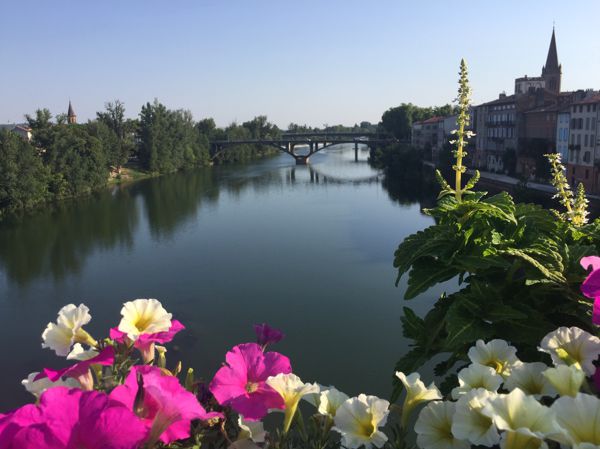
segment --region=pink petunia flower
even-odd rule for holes
[[[44,392],[41,397],[39,406],[30,405],[22,407],[9,416],[9,422],[4,428],[0,427],[0,445],[1,449],[16,448],[75,449],[85,448],[90,449],[137,449],[147,439],[147,429],[143,424],[132,412],[121,405],[110,404],[108,396],[100,392],[87,392],[77,389],[69,389],[65,387],[55,387]],[[19,431],[11,435],[6,431],[19,426]]]
[[[205,420],[216,418],[223,418],[223,414],[215,412],[207,412],[198,401],[194,395],[183,388],[176,377],[166,375],[158,368],[150,366],[134,366],[130,372],[123,385],[116,387],[110,394],[111,401],[125,405],[129,409],[134,410],[149,431],[148,445],[152,445],[160,439],[163,443],[168,444],[176,440],[190,437],[191,421],[196,419]]]
[[[48,368],[44,368],[42,372],[35,377],[34,380],[38,380],[44,377],[48,377],[53,382],[55,382],[62,378],[69,377],[76,379],[81,385],[82,389],[88,391],[93,390],[93,378],[90,369],[91,365],[97,365],[108,366],[113,364],[115,359],[114,352],[114,348],[111,346],[107,346],[97,355],[91,358],[74,364],[69,367],[58,370]]]
[[[230,406],[247,420],[252,421],[260,420],[267,414],[269,409],[284,409],[284,402],[279,393],[265,383],[267,378],[282,373],[287,374],[291,373],[291,365],[288,358],[276,352],[264,352],[258,344],[253,343],[239,344],[226,354],[226,364],[217,371],[210,385],[210,390],[220,404]]]
[[[155,353],[155,343],[162,344],[172,341],[176,334],[186,328],[183,324],[177,320],[171,320],[171,326],[168,331],[149,334],[140,334],[134,343],[134,347],[138,349],[141,352],[144,363],[149,363],[154,359]],[[130,340],[125,332],[120,331],[117,327],[111,328],[109,334],[110,338],[119,343],[126,344],[130,344]]]
[[[585,270],[592,269],[592,270],[584,281],[581,286],[581,291],[585,296],[594,300],[592,315],[592,320],[593,324],[600,325],[600,257],[594,256],[589,256],[581,259],[580,263]]]
[[[261,324],[255,324],[254,327],[257,339],[257,343],[264,349],[265,349],[267,345],[276,343],[282,340],[286,336],[278,329],[270,327],[266,322]]]

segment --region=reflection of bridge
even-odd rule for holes
[[[358,161],[358,146],[363,144],[373,148],[377,145],[385,145],[397,142],[395,138],[374,133],[368,133],[334,132],[330,133],[324,132],[318,132],[314,133],[285,133],[277,138],[226,140],[211,141],[211,156],[213,160],[225,151],[227,147],[232,146],[246,144],[256,144],[272,146],[294,157],[297,165],[304,165],[308,163],[310,156],[324,149],[334,145],[345,144],[354,144],[355,157],[355,161]],[[308,147],[308,154],[299,154],[295,148],[299,146]]]
[[[345,184],[356,185],[380,183],[383,176],[381,172],[376,173],[360,177],[343,177],[324,173],[315,168],[315,166],[309,165],[309,184]],[[292,167],[288,173],[288,181],[292,184],[296,184],[296,168]],[[301,168],[299,173],[302,173],[305,169]]]

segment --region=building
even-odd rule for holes
[[[569,144],[570,122],[570,113],[571,107],[567,106],[559,110],[557,116],[556,145],[556,152],[560,154],[563,164],[568,163],[569,151]]]
[[[32,137],[32,129],[26,124],[0,124],[0,131],[6,130],[17,134],[28,141],[31,141]]]
[[[444,139],[444,117],[439,116],[435,116],[419,122],[414,122],[412,126],[411,144],[416,147],[424,150],[426,157],[430,155],[433,161],[437,160],[439,153],[445,142]]]
[[[69,102],[67,117],[67,122],[70,124],[76,124],[77,122],[76,115],[73,108],[70,99]]]
[[[516,112],[516,96],[502,93],[498,99],[480,105],[475,108],[475,145],[476,149],[473,158],[476,168],[486,168],[491,171],[498,172],[505,172],[504,161],[505,155],[509,150],[516,153],[517,147]]]
[[[567,179],[573,187],[582,182],[588,193],[600,193],[600,172],[597,167],[600,162],[600,145],[598,134],[600,127],[600,94],[591,93],[583,99],[574,102],[570,107],[569,139],[567,165]]]

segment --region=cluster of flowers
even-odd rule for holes
[[[578,448],[600,447],[600,399],[596,396],[600,388],[600,371],[594,364],[600,354],[600,339],[576,327],[561,327],[545,336],[538,349],[550,355],[555,366],[550,367],[540,362],[526,363],[517,359],[517,350],[502,339],[485,343],[480,339],[467,355],[472,363],[457,373],[459,385],[451,391],[452,400],[444,401],[434,385],[428,388],[429,397],[437,400],[422,408],[415,425],[418,446],[423,449],[468,448],[473,445],[490,447],[498,445],[503,449],[547,448],[547,441],[554,441],[566,446]],[[414,387],[405,381],[408,390]]]
[[[148,448],[173,444],[180,448],[199,447],[210,430],[215,430],[230,449],[281,447],[293,426],[306,442],[308,438],[299,408],[302,398],[317,409],[311,417],[319,430],[318,439],[330,441],[330,435],[339,435],[332,444],[351,449],[385,446],[389,439],[383,431],[391,411],[399,412],[397,428],[405,434],[412,413],[419,404],[428,403],[419,413],[415,426],[417,445],[423,449],[460,449],[472,446],[498,446],[502,449],[547,448],[549,442],[584,449],[600,448],[600,368],[596,367],[600,353],[600,339],[576,327],[562,327],[550,333],[541,341],[539,350],[550,355],[553,367],[540,362],[526,363],[517,359],[517,350],[504,340],[477,341],[467,354],[472,364],[458,372],[458,385],[445,402],[435,383],[425,387],[418,373],[395,372],[407,391],[402,408],[391,405],[387,400],[361,394],[352,398],[334,387],[304,382],[292,372],[290,360],[280,353],[267,351],[268,345],[279,342],[284,334],[264,324],[254,325],[258,342],[238,344],[226,354],[225,362],[208,385],[195,380],[193,370],[189,368],[183,384],[179,380],[181,363],[171,370],[166,368],[166,347],[184,327],[154,299],[137,299],[123,304],[120,323],[109,331],[109,338],[97,341],[84,328],[92,318],[86,305],[67,305],[59,311],[57,321],[48,324],[42,335],[42,346],[74,363],[63,369],[45,368],[28,376],[22,383],[37,401],[0,416],[0,449],[49,448],[123,449]],[[582,267],[592,270],[582,285],[582,292],[594,301],[593,322],[600,325],[600,257],[586,257],[581,260]],[[280,432],[265,432],[262,421],[268,413],[284,411]]]
[[[390,403],[374,396],[361,395],[351,398],[334,388],[302,382],[292,371],[290,360],[282,354],[266,351],[267,346],[283,339],[283,333],[264,324],[255,325],[257,343],[238,344],[227,353],[224,363],[207,387],[193,379],[193,370],[189,370],[182,386],[177,376],[181,370],[180,363],[173,371],[166,368],[165,347],[184,326],[165,310],[159,301],[152,299],[139,299],[124,303],[121,311],[122,319],[117,327],[110,329],[110,337],[97,342],[84,328],[92,318],[86,305],[67,305],[59,311],[57,321],[48,324],[42,335],[42,346],[73,362],[70,366],[60,369],[45,368],[28,376],[21,384],[36,397],[36,403],[26,405],[6,414],[0,414],[0,448],[80,448],[95,449],[108,448],[121,449],[148,448],[178,442],[178,447],[193,447],[204,429],[217,428],[231,447],[257,447],[269,445],[269,435],[264,430],[261,420],[272,411],[284,411],[281,435],[285,436],[294,421],[300,400],[304,399],[316,406],[319,415],[324,419],[326,433],[332,429],[340,433],[343,445],[350,448],[383,444],[388,438],[378,429],[386,423]],[[225,424],[233,414],[237,414],[235,430],[228,435]],[[134,365],[139,358],[143,364]]]

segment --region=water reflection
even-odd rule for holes
[[[108,249],[118,245],[125,248],[131,247],[135,230],[139,220],[138,209],[132,193],[127,189],[116,189],[112,191],[105,191],[89,197],[52,206],[29,216],[8,219],[0,224],[0,266],[10,281],[22,286],[39,277],[51,277],[56,280],[63,279],[65,275],[79,272],[87,257],[97,249]]]

